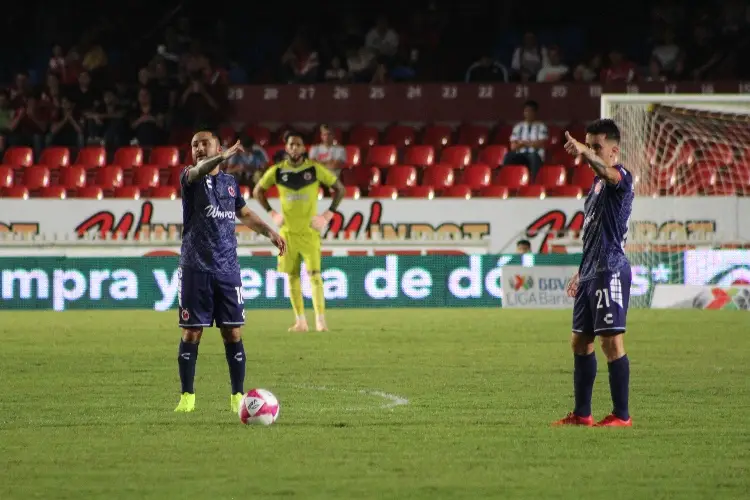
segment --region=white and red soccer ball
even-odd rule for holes
[[[278,417],[280,408],[277,398],[269,391],[262,389],[252,389],[244,395],[239,406],[238,414],[241,422],[247,425],[270,425],[274,423]]]

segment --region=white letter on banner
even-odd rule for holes
[[[321,276],[323,280],[324,296],[326,300],[344,299],[348,298],[348,279],[346,275],[342,270],[336,268],[332,268],[322,272]]]
[[[75,270],[65,270],[56,269],[53,274],[53,310],[57,311],[61,311],[65,310],[66,301],[74,301],[79,299],[86,293],[86,279],[83,274]],[[73,287],[69,288],[66,286],[68,282],[72,282]]]
[[[398,257],[390,254],[386,259],[385,269],[379,268],[372,269],[365,277],[365,291],[371,298],[376,299],[397,298],[398,292]],[[378,284],[378,280],[384,280],[385,284],[382,288]]]
[[[102,294],[103,283],[109,279],[110,275],[109,270],[91,270],[89,278],[89,297],[93,300],[101,300]]]
[[[481,260],[481,256],[477,255],[473,255],[469,257],[469,268],[457,268],[449,275],[448,284],[448,288],[453,296],[460,299],[473,298],[480,298],[482,293]],[[462,286],[462,279],[468,280],[468,286]]]
[[[502,287],[503,267],[496,267],[489,271],[485,278],[485,288],[488,293],[494,297],[498,298],[502,298]]]
[[[168,279],[165,271],[161,269],[154,269],[153,273],[155,280],[162,295],[162,299],[154,304],[154,310],[159,311],[166,311],[170,309],[174,303],[177,296],[179,285],[179,269],[175,270],[172,275],[171,279]]]
[[[14,284],[16,280],[19,284],[19,299],[32,299],[32,284],[36,283],[36,298],[41,299],[45,299],[49,298],[49,278],[45,271],[38,269],[29,271],[17,269],[12,271],[6,270],[2,272],[2,298],[5,300],[10,300],[14,298]]]
[[[131,299],[133,300],[138,299],[138,280],[136,275],[130,269],[119,269],[112,272],[112,278],[113,282],[110,286],[109,293],[112,298],[117,301]]]
[[[432,276],[426,269],[415,267],[406,271],[402,279],[402,289],[405,295],[412,299],[423,299],[430,296],[432,283]]]
[[[261,295],[262,279],[260,273],[253,269],[242,269],[240,273],[242,285],[242,294],[243,300],[252,300],[257,298]]]

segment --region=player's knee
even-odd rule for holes
[[[579,355],[586,355],[590,354],[594,352],[594,337],[586,335],[579,333],[573,332],[571,338],[571,347],[574,354]]]
[[[615,334],[617,335],[601,336],[601,342],[602,350],[609,362],[614,361],[625,355],[624,339],[622,334]]]
[[[182,340],[187,343],[198,343],[200,340],[202,335],[203,329],[202,327],[198,328],[183,328],[182,335]]]
[[[320,271],[309,271],[308,274],[309,277],[312,282],[318,282],[318,281],[322,282],[322,279]]]
[[[235,343],[241,341],[241,329],[238,327],[223,327],[219,330],[221,330],[221,334],[224,341],[230,343]]]

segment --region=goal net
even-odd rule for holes
[[[647,291],[643,300],[635,300],[634,305],[648,307],[654,284],[661,283],[703,285],[719,270],[712,267],[719,254],[733,251],[734,259],[750,268],[750,251],[736,250],[747,248],[749,228],[750,198],[740,198],[750,194],[750,95],[726,95],[627,94],[623,95],[602,95],[600,116],[614,119],[622,130],[621,157],[623,164],[634,174],[636,198],[630,223],[627,251],[634,268],[634,291],[636,278]]]

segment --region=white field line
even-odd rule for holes
[[[321,386],[294,385],[293,388],[331,392],[357,393],[366,396],[372,396],[381,398],[385,401],[379,407],[382,409],[392,409],[398,406],[408,405],[409,400],[405,397],[378,390],[366,389],[356,391],[352,390]],[[345,411],[359,411],[369,409],[365,407],[363,408],[346,408]]]

